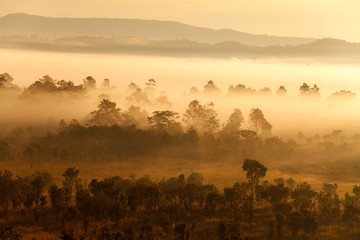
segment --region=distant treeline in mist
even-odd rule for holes
[[[59,80],[54,79],[47,74],[24,89],[16,85],[12,76],[8,73],[0,74],[0,91],[8,90],[21,91],[20,98],[33,97],[46,93],[55,94],[67,94],[75,96],[81,96],[81,94],[85,94],[92,90],[97,89],[105,91],[110,90],[115,90],[115,86],[111,86],[110,79],[104,79],[100,85],[93,77],[89,76],[84,79],[82,84],[76,85],[73,81]],[[157,85],[156,81],[153,79],[149,79],[145,84],[145,89],[132,82],[128,86],[129,95],[126,99],[133,104],[138,105],[150,104],[150,99],[155,92]],[[288,95],[287,90],[285,86],[281,86],[274,92],[270,88],[266,87],[257,90],[243,84],[229,85],[226,94],[229,95],[274,95],[283,97]],[[203,94],[216,96],[216,94],[221,94],[222,90],[216,85],[214,81],[210,80],[200,89],[194,86],[190,88],[188,94],[193,95],[204,93]],[[321,97],[320,88],[315,84],[311,87],[308,83],[303,83],[299,88],[299,97]],[[328,98],[340,99],[354,99],[357,94],[349,90],[342,89],[331,94]],[[156,103],[171,106],[165,92],[161,92],[155,101]],[[109,96],[104,93],[99,96],[99,98],[105,98]]]
[[[346,165],[352,171],[347,173],[347,177],[358,174],[357,168],[352,168],[356,163],[355,158],[359,144],[360,134],[354,131],[349,137],[340,129],[333,129],[322,136],[318,133],[308,137],[298,129],[293,129],[296,139],[286,139],[272,134],[273,127],[260,108],[252,108],[246,117],[239,108],[235,108],[225,121],[221,123],[213,102],[205,103],[195,100],[190,101],[183,113],[170,110],[172,104],[164,93],[156,95],[156,81],[150,78],[143,89],[132,82],[128,87],[126,99],[131,105],[126,109],[121,110],[108,94],[100,94],[97,107],[78,120],[74,118],[57,120],[56,124],[40,126],[31,126],[31,121],[20,124],[6,122],[3,116],[3,126],[11,126],[0,131],[0,161],[14,161],[29,165],[33,163],[82,161],[95,163],[107,161],[141,161],[145,159],[168,159],[168,161],[189,160],[208,162],[223,162],[235,163],[244,158],[257,159],[274,168],[294,172],[315,171],[314,167],[309,169],[303,167],[313,164],[314,158],[321,169],[328,175],[327,171],[342,171],[338,167]],[[115,91],[107,78],[97,89],[96,80],[90,76],[84,79],[83,84],[77,85],[70,81],[52,79],[50,76],[45,76],[24,89],[17,88],[10,74],[0,74],[0,86],[4,92],[15,92],[20,104],[38,104],[47,101],[54,105],[69,98],[70,102],[80,98],[87,100],[86,95],[91,91],[108,89]],[[228,88],[228,94],[247,94],[264,95],[271,94],[271,90],[267,88],[256,90],[240,84]],[[300,86],[299,98],[319,100],[320,94],[318,85],[310,86],[305,83]],[[200,93],[216,96],[221,90],[210,80],[201,91],[192,88],[189,94],[195,98]],[[332,98],[354,99],[355,93],[343,90],[333,94]],[[334,169],[324,169],[323,161],[336,161],[340,158],[344,160],[340,162],[332,162]],[[286,88],[282,86],[276,92],[277,97],[286,99]],[[148,113],[145,108],[149,105],[161,108]],[[56,102],[52,103],[50,98],[54,98]],[[304,165],[304,161],[311,162]]]
[[[14,127],[12,131],[3,131],[1,139],[0,160],[7,161],[25,158],[27,162],[56,160],[67,161],[79,159],[93,161],[101,161],[101,159],[121,159],[151,157],[160,157],[177,159],[198,159],[218,161],[222,159],[228,161],[247,158],[254,158],[274,163],[278,160],[290,159],[297,148],[297,143],[293,140],[284,141],[280,137],[272,135],[272,125],[266,118],[262,110],[258,108],[252,108],[248,116],[244,117],[241,109],[235,108],[225,123],[221,123],[212,102],[203,104],[196,100],[191,101],[182,114],[171,110],[155,110],[150,114],[142,107],[152,103],[163,108],[169,109],[171,104],[164,93],[157,97],[155,93],[156,81],[150,78],[144,90],[132,82],[129,86],[127,99],[132,105],[124,110],[120,110],[115,102],[111,101],[107,94],[100,94],[97,108],[90,112],[84,117],[82,122],[76,119],[68,120],[60,119],[56,128],[48,128],[46,134],[38,134],[30,125]],[[90,76],[86,78],[82,84],[76,85],[70,81],[56,81],[49,76],[45,76],[19,92],[19,101],[32,101],[40,94],[52,94],[38,100],[43,101],[52,97],[72,97],[77,98],[96,88],[96,80]],[[319,151],[341,151],[349,147],[345,141],[342,130],[335,130],[321,137],[318,133],[313,137],[306,136],[299,131],[298,136],[300,143],[315,143]],[[266,87],[257,91],[240,84],[229,87],[228,94],[271,94],[271,90]],[[320,98],[319,88],[315,85],[311,87],[305,83],[300,86],[300,97]],[[0,75],[0,88],[11,90],[19,89],[13,82],[12,76],[5,73]],[[209,81],[204,87],[204,94],[218,94],[220,90],[213,81]],[[332,95],[351,99],[356,95],[352,92],[343,90]],[[286,96],[286,87],[280,86],[276,93],[280,97]],[[109,88],[113,90],[108,79],[105,79],[101,87],[105,89]],[[358,133],[349,141],[356,145],[359,140]],[[196,96],[199,90],[192,88],[189,94]],[[246,122],[248,127],[243,127]]]
[[[186,40],[150,40],[138,38],[124,37],[79,37],[61,38],[54,40],[50,40],[34,37],[0,37],[0,48],[11,48],[32,50],[64,52],[85,53],[127,54],[165,56],[186,57],[221,58],[230,58],[234,57],[241,58],[289,58],[301,60],[308,59],[344,63],[353,63],[359,60],[360,56],[360,43],[350,43],[342,40],[332,39],[320,39],[310,43],[302,44],[295,46],[285,46],[275,45],[262,47],[242,44],[237,42],[205,43]]]
[[[204,183],[202,174],[194,172],[186,176],[182,174],[176,177],[163,178],[159,181],[152,181],[149,176],[124,178],[120,176],[107,177],[101,180],[93,179],[89,182],[81,177],[80,170],[74,167],[64,170],[62,185],[54,184],[51,174],[45,171],[39,171],[29,176],[16,176],[10,171],[0,171],[0,218],[7,225],[0,228],[0,239],[22,239],[22,236],[37,233],[32,239],[50,239],[75,240],[79,239],[116,240],[142,240],[163,239],[186,240],[203,240],[310,239],[356,239],[358,235],[360,211],[360,186],[354,185],[352,193],[346,193],[344,197],[340,197],[337,192],[339,186],[335,183],[324,183],[321,190],[315,191],[308,182],[297,182],[291,177],[287,179],[277,178],[270,181],[262,180],[266,175],[268,169],[258,160],[245,159],[241,164],[247,179],[220,190],[212,183]]]

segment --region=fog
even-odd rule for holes
[[[309,64],[294,61],[287,63],[277,58],[271,61],[251,60],[192,59],[140,56],[112,55],[72,54],[5,50],[0,57],[1,72],[8,72],[20,88],[0,91],[0,137],[16,146],[17,158],[26,159],[23,149],[32,144],[48,144],[47,141],[55,141],[49,145],[62,146],[70,149],[74,146],[84,144],[80,149],[96,159],[104,151],[95,149],[108,147],[110,137],[102,132],[93,132],[88,126],[103,99],[108,99],[116,104],[116,108],[120,108],[121,120],[106,124],[108,128],[116,122],[121,130],[133,124],[147,136],[154,129],[147,117],[151,117],[154,111],[170,110],[179,114],[173,119],[181,124],[184,132],[173,135],[175,141],[172,147],[163,146],[159,143],[151,143],[143,145],[144,137],[139,137],[130,129],[130,138],[135,139],[123,142],[123,136],[119,135],[114,144],[114,149],[119,148],[114,154],[111,149],[106,158],[110,163],[116,156],[122,158],[133,154],[134,159],[138,155],[131,152],[131,148],[150,149],[150,153],[138,153],[143,157],[153,157],[152,151],[156,152],[155,156],[167,158],[192,159],[200,160],[195,165],[191,161],[189,168],[207,166],[220,153],[216,161],[228,161],[233,164],[231,159],[254,158],[264,162],[273,169],[285,173],[312,174],[338,180],[340,176],[345,176],[342,167],[346,169],[346,181],[350,181],[357,173],[358,145],[360,129],[359,119],[360,115],[359,98],[355,93],[360,93],[360,87],[356,80],[360,78],[360,68],[356,66]],[[215,111],[215,119],[219,119],[219,125],[213,136],[221,143],[217,143],[207,140],[206,133],[199,131],[199,146],[195,145],[196,155],[189,145],[177,141],[187,134],[188,128],[184,115],[189,108],[189,103],[194,100],[198,100],[200,105]],[[270,131],[264,135],[260,130],[258,139],[254,142],[250,139],[228,139],[222,135],[231,133],[225,131],[228,120],[235,108],[240,110],[244,118],[238,130],[254,130],[249,114],[255,109],[259,108],[271,126]],[[73,81],[75,87],[79,86],[80,90],[50,91],[34,88],[34,82],[40,79],[46,79],[45,75],[50,75],[55,82],[60,80]],[[89,136],[82,140],[71,127],[74,118],[84,127],[83,131],[89,131]],[[76,134],[69,140],[62,140],[60,120],[65,120],[71,134]],[[87,76],[92,76],[96,81],[96,87],[87,87]],[[308,92],[304,93],[299,90],[304,83],[308,84]],[[278,90],[280,86],[284,86],[287,92],[280,96]],[[93,138],[106,141],[94,146]],[[104,79],[110,79],[110,85],[105,87],[103,83]],[[73,153],[72,159],[79,159],[78,153]],[[231,148],[223,152],[220,150],[225,146]],[[43,156],[39,156],[39,160],[33,163],[41,163]],[[130,109],[131,106],[141,107],[138,109]],[[54,134],[56,139],[47,139]],[[297,147],[293,146],[293,141],[297,143]],[[337,97],[331,96],[337,92]]]
[[[186,240],[337,239],[350,240],[359,239],[360,227],[360,82],[360,42],[355,42],[359,37],[354,24],[359,17],[353,4],[326,2],[326,11],[317,11],[325,6],[322,0],[296,1],[286,4],[279,0],[251,2],[247,0],[227,3],[201,0],[176,3],[138,0],[125,3],[113,0],[104,1],[57,1],[33,0],[28,3],[0,1],[0,239],[68,239]]]
[[[193,193],[201,193],[204,179],[209,182],[204,188],[213,188],[217,195],[226,200],[226,191],[250,184],[246,163],[256,163],[263,171],[264,181],[258,181],[254,192],[267,191],[277,196],[277,188],[286,190],[284,199],[291,198],[288,204],[294,204],[305,195],[295,195],[304,188],[312,194],[308,203],[323,204],[324,188],[331,186],[334,190],[334,202],[340,207],[345,206],[337,216],[347,216],[348,199],[357,197],[359,176],[360,116],[359,99],[356,95],[360,90],[357,82],[360,72],[357,66],[308,64],[298,61],[287,63],[278,59],[264,61],[256,60],[220,60],[108,55],[72,54],[5,50],[0,57],[0,165],[9,171],[0,172],[0,178],[9,191],[2,191],[16,199],[14,183],[31,181],[31,185],[22,188],[21,193],[31,197],[27,190],[33,191],[33,177],[37,175],[47,178],[50,186],[51,176],[55,176],[55,185],[39,190],[49,195],[42,196],[41,211],[55,217],[52,222],[43,217],[41,221],[33,220],[32,215],[13,212],[33,224],[60,226],[60,218],[54,210],[57,191],[65,192],[68,176],[74,176],[75,192],[70,191],[68,206],[74,200],[74,208],[83,210],[66,219],[67,226],[81,219],[74,216],[81,213],[88,217],[96,207],[80,207],[80,192],[98,185],[102,197],[106,195],[102,188],[110,189],[109,199],[115,199],[115,179],[137,188],[144,182],[150,186],[167,186],[172,183],[180,184],[185,175],[194,176],[201,180]],[[108,202],[92,192],[86,199],[105,206]],[[242,203],[237,219],[242,219],[248,208],[245,202],[255,197],[245,197]],[[128,215],[120,215],[123,219],[137,215],[140,219],[147,215],[139,209]],[[187,177],[186,185],[175,188],[178,193],[192,186],[191,177]],[[124,190],[126,204],[131,205],[131,190]],[[37,206],[32,208],[33,203],[26,200],[27,212],[36,212]],[[207,204],[204,209],[206,216],[216,219],[209,209]],[[275,209],[257,201],[256,207],[265,206],[269,212]],[[205,217],[203,225],[216,230]],[[147,216],[158,218],[160,209]],[[141,199],[148,195],[141,193],[134,198]],[[215,206],[214,213],[226,211]],[[64,207],[59,212],[70,212],[70,208]],[[91,222],[98,221],[94,212]],[[262,221],[264,213],[255,216]],[[189,208],[180,209],[188,215]],[[46,198],[51,202],[51,208],[47,206]],[[208,203],[211,192],[205,195]],[[72,166],[61,174],[65,166]],[[84,231],[86,235],[87,226],[84,220]],[[253,191],[247,188],[245,196]],[[169,199],[165,196],[158,204]],[[348,194],[351,190],[355,193],[354,197]],[[104,182],[93,178],[105,178]],[[75,181],[81,170],[82,176]],[[228,212],[237,212],[231,207]],[[181,194],[174,199],[182,199]],[[193,239],[210,239],[206,237]],[[33,173],[41,169],[47,170]],[[254,227],[249,233],[255,232]],[[198,232],[202,234],[203,227]]]
[[[232,59],[228,60],[214,59],[197,59],[95,54],[75,54],[38,52],[15,50],[2,50],[0,57],[1,72],[7,72],[13,77],[16,84],[21,87],[26,87],[45,75],[50,75],[53,79],[71,81],[80,85],[85,77],[90,76],[96,78],[99,87],[105,78],[110,79],[112,85],[116,87],[108,93],[121,109],[126,109],[130,104],[126,101],[128,85],[133,82],[142,88],[148,79],[155,79],[157,86],[157,95],[164,91],[172,105],[171,109],[182,114],[191,100],[198,99],[201,103],[214,102],[216,111],[219,112],[220,120],[224,123],[235,107],[242,110],[244,115],[248,114],[251,108],[261,108],[266,116],[274,127],[274,133],[289,137],[301,130],[310,134],[329,132],[334,129],[341,129],[355,132],[360,130],[360,126],[357,122],[360,115],[360,110],[357,106],[358,98],[347,101],[331,101],[326,98],[333,93],[343,89],[359,93],[360,68],[358,66],[310,64],[293,61],[289,63],[279,59],[269,60],[244,60]],[[17,94],[1,96],[2,121],[26,122],[33,118],[42,123],[51,121],[58,122],[60,118],[70,119],[75,118],[81,120],[98,106],[98,97],[103,91],[100,89],[79,98],[69,99],[63,97],[61,101],[50,96],[44,96],[41,101],[25,102],[17,100]],[[267,87],[272,90],[271,96],[250,96],[244,95],[228,96],[228,86],[242,84],[257,90]],[[298,98],[300,85],[305,82],[310,85],[317,84],[320,89],[321,99],[309,100]],[[213,80],[215,84],[221,91],[215,95],[202,94],[203,87],[209,80]],[[288,97],[281,98],[275,97],[276,91],[281,85],[286,87]],[[189,89],[194,86],[201,92],[197,95],[191,95]],[[142,106],[150,113],[160,106]]]
[[[26,86],[47,73],[57,79],[71,80],[77,83],[81,83],[83,78],[89,75],[99,80],[109,78],[115,86],[121,89],[126,87],[130,81],[140,84],[151,78],[155,78],[162,90],[166,90],[169,93],[184,93],[192,86],[201,86],[209,80],[215,81],[219,88],[226,90],[229,85],[241,83],[256,89],[267,87],[275,90],[281,85],[286,86],[290,95],[297,95],[299,86],[304,82],[320,86],[322,95],[326,96],[339,89],[350,89],[355,92],[360,92],[360,85],[357,81],[360,77],[360,66],[313,64],[293,61],[289,63],[286,59],[262,60],[246,60],[232,59],[228,60],[218,59],[195,59],[140,56],[76,54],[58,53],[36,52],[16,50],[2,50],[0,57],[1,70],[12,75],[19,86]]]

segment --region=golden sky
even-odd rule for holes
[[[172,20],[194,25],[213,28],[230,28],[245,32],[263,34],[289,36],[316,37],[316,38],[327,37],[338,38],[360,42],[360,32],[359,28],[360,20],[360,0],[354,0],[229,0],[133,0],[9,0],[0,0],[0,16],[11,13],[20,12],[44,16],[65,17],[97,17]]]

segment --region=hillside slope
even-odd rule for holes
[[[247,45],[259,46],[282,45],[295,45],[312,42],[315,39],[307,38],[282,37],[263,35],[257,35],[226,29],[215,30],[208,28],[197,27],[176,22],[170,21],[145,20],[133,19],[82,18],[57,18],[43,17],[24,14],[11,14],[0,18],[0,36],[32,36],[43,37],[52,39],[68,37],[90,36],[94,37],[107,37],[111,36],[126,37],[136,37],[157,40],[183,40],[183,39],[200,42],[211,43],[216,43],[226,41],[238,42]]]

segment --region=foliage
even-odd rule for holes
[[[0,240],[21,240],[23,235],[22,231],[21,231],[17,228],[14,226],[8,226],[6,227],[0,228]]]
[[[116,107],[116,103],[112,102],[107,99],[103,99],[99,105],[98,106],[98,110],[91,112],[91,118],[87,123],[88,125],[107,126],[115,125],[120,123],[121,119],[120,109]]]
[[[205,133],[211,135],[215,134],[218,130],[220,125],[218,120],[216,111],[213,109],[214,105],[215,104],[211,103],[205,105],[201,105],[199,101],[195,100],[193,100],[193,101],[189,103],[188,108],[185,112],[183,118],[183,120],[188,129],[190,128],[194,128],[197,132],[202,133],[200,134]]]

